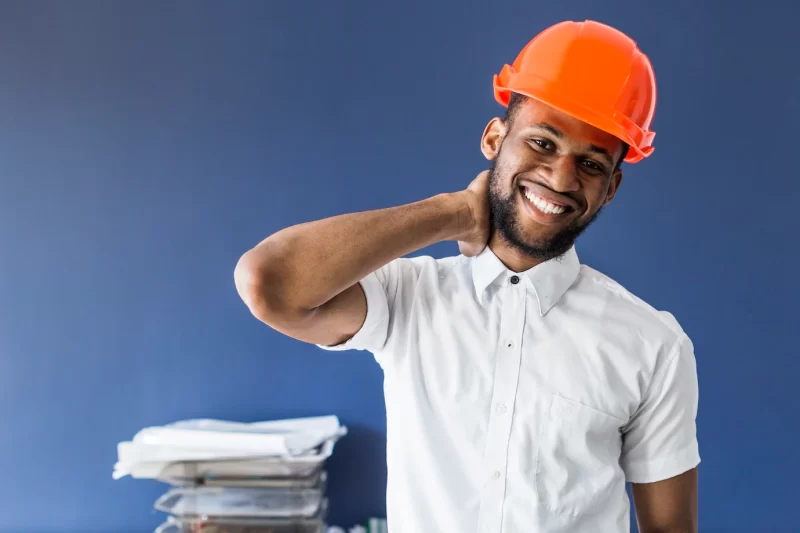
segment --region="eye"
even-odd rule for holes
[[[537,146],[545,150],[549,151],[553,151],[554,147],[553,143],[547,140],[543,139],[531,139],[531,142],[535,143]]]
[[[583,166],[596,172],[603,172],[603,167],[591,160],[584,160],[582,163]]]

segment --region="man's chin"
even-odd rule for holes
[[[562,255],[564,252],[559,253],[559,248],[564,245],[559,246],[559,239],[547,239],[523,237],[522,235],[515,235],[513,231],[509,234],[503,231],[499,232],[504,245],[514,249],[523,254],[534,259],[541,260],[546,260],[558,255]]]
[[[597,218],[602,210],[596,212],[591,218],[584,222],[574,220],[559,227],[536,225],[536,228],[523,228],[518,226],[515,228],[520,238],[516,240],[515,247],[532,257],[542,260],[547,260],[559,257],[568,252],[574,245],[576,241]]]
[[[537,250],[548,250],[558,246],[558,244],[563,242],[571,238],[571,234],[568,230],[555,233],[549,233],[546,235],[525,235],[523,239],[522,239],[526,247]]]

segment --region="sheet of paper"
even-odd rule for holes
[[[308,470],[302,463],[302,458],[306,455],[312,464],[318,455],[325,452],[319,447],[328,442],[333,442],[347,433],[336,416],[325,416],[252,423],[241,423],[209,419],[186,420],[164,426],[146,428],[137,433],[131,441],[122,442],[118,446],[118,460],[114,470],[114,479],[126,476],[158,478],[168,471],[196,470],[200,462],[216,462],[229,472],[233,466],[230,460],[249,461],[261,459],[261,471],[275,469],[266,458],[280,457],[282,462],[296,463],[296,470]],[[173,464],[192,463],[185,469],[174,469]],[[238,465],[240,470],[246,468],[246,464]],[[292,457],[301,461],[291,461]]]

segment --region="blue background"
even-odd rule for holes
[[[695,342],[700,382],[701,530],[708,532],[793,531],[797,526],[798,353],[797,206],[800,199],[797,158],[800,80],[796,66],[800,40],[790,2],[760,2],[755,10],[723,2],[291,2],[223,1],[115,2],[0,2],[0,475],[0,532],[148,532],[163,518],[150,507],[164,487],[152,481],[110,480],[117,444],[143,427],[196,416],[251,420],[335,413],[351,428],[331,463],[332,522],[346,525],[384,512],[385,419],[379,367],[364,353],[329,354],[282,337],[252,318],[234,291],[232,272],[239,255],[270,233],[291,224],[345,212],[400,204],[464,187],[486,165],[478,151],[479,137],[488,119],[503,111],[492,99],[491,78],[536,33],[559,20],[592,18],[614,25],[633,36],[655,64],[659,90],[654,157],[628,170],[618,198],[579,244],[580,256],[655,306],[673,312]],[[455,245],[446,242],[426,251],[438,256],[456,253]]]

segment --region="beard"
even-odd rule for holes
[[[556,234],[546,239],[536,239],[526,236],[524,229],[519,221],[520,214],[518,210],[516,189],[512,187],[511,191],[505,196],[501,183],[502,178],[498,175],[496,162],[501,158],[499,152],[497,156],[492,162],[488,178],[489,186],[490,218],[491,227],[496,230],[507,244],[529,257],[544,261],[560,257],[570,250],[577,239],[600,214],[602,207],[595,212],[588,220],[583,221],[576,219]]]

